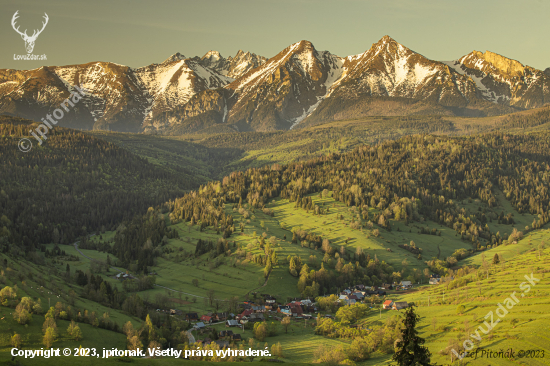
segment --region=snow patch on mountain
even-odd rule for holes
[[[423,82],[429,77],[433,75],[434,75],[437,70],[435,68],[431,67],[426,67],[422,65],[418,64],[415,64],[414,72],[415,78],[415,84],[419,84]]]
[[[152,97],[151,105],[146,110],[147,118],[151,118],[155,111],[159,111],[169,110],[178,105],[185,104],[197,93],[207,89],[222,87],[234,80],[228,77],[223,76],[214,71],[203,66],[196,61],[188,59],[157,65],[151,65],[137,70],[137,75]]]
[[[321,96],[317,96],[317,102],[306,109],[304,108],[303,114],[292,121],[291,130],[295,127],[306,118],[315,111],[322,101],[329,97],[336,88],[340,81],[341,81],[344,74],[344,67],[343,69],[344,61],[342,58],[333,55],[329,55],[333,57],[330,64],[330,68],[327,74],[327,78],[324,84],[325,90],[325,94]]]
[[[238,81],[238,85],[235,91],[239,91],[243,90],[245,92],[251,89],[258,84],[264,79],[270,75],[282,64],[287,61],[288,57],[298,48],[300,43],[299,42],[289,46],[287,52],[280,59],[268,62],[262,65],[249,75],[245,75],[243,79]]]
[[[459,61],[461,60],[457,60],[453,61],[442,61],[442,62],[461,75],[464,75],[471,78],[474,82],[477,88],[481,93],[484,98],[490,101],[495,103],[499,101],[510,100],[509,96],[501,94],[497,94],[493,91],[492,91],[484,84],[484,80],[487,76],[484,72],[479,69],[476,71],[483,76],[478,76],[472,72],[467,72],[468,69]],[[483,67],[482,63],[485,62],[482,60],[477,60],[475,66],[481,68]]]
[[[298,62],[298,64],[305,73],[307,73],[311,72],[316,62],[320,61],[315,57],[314,52],[309,52],[305,51],[307,52],[302,52],[298,54],[295,56]]]
[[[395,84],[398,85],[407,80],[408,78],[409,73],[409,69],[407,64],[408,60],[408,57],[401,57],[397,59],[396,59],[394,63]],[[387,71],[391,72],[391,70],[387,70]]]

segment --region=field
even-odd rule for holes
[[[243,224],[242,233],[239,229],[229,238],[232,252],[237,254],[239,246],[252,254],[263,253],[258,242],[261,236],[274,248],[279,261],[265,281],[263,274],[263,267],[237,255],[213,257],[208,253],[197,257],[193,256],[198,239],[216,241],[221,235],[209,226],[202,231],[186,222],[175,224],[180,237],[169,241],[162,256],[158,257],[150,271],[155,272],[156,284],[152,289],[138,292],[145,301],[154,301],[158,294],[166,295],[169,300],[164,306],[202,314],[208,311],[225,310],[234,295],[240,299],[253,298],[255,292],[271,294],[281,301],[300,295],[296,287],[297,279],[289,274],[286,257],[295,254],[306,260],[312,256],[317,257],[317,264],[322,262],[322,252],[311,248],[307,243],[291,243],[292,231],[304,230],[327,238],[333,247],[343,246],[350,255],[359,248],[396,268],[402,268],[403,258],[408,260],[407,268],[421,271],[426,267],[424,260],[437,257],[444,259],[460,248],[470,248],[470,243],[461,240],[454,230],[431,221],[406,225],[401,221],[391,221],[392,231],[381,229],[377,237],[364,221],[362,229],[351,229],[351,219],[357,220],[357,211],[331,198],[310,194],[313,203],[329,211],[320,215],[295,206],[294,202],[278,198],[271,201],[267,206],[274,214],[270,215],[245,205],[245,211],[239,211],[231,204],[225,205],[226,213],[233,216],[236,228]],[[438,363],[450,362],[450,354],[441,353],[448,345],[465,337],[464,326],[472,330],[483,322],[484,315],[517,288],[523,275],[532,269],[535,273],[549,266],[546,254],[540,261],[534,252],[540,242],[550,240],[550,229],[528,231],[517,244],[508,244],[493,248],[462,260],[458,264],[483,268],[483,258],[489,263],[488,275],[484,270],[464,276],[468,284],[419,285],[411,293],[389,292],[387,299],[415,302],[421,317],[420,333]],[[540,341],[550,336],[546,330],[538,330],[538,320],[548,318],[550,286],[547,280],[543,279],[514,310],[514,316],[508,316],[479,346],[489,349],[513,346],[518,349],[545,347]],[[279,325],[278,335],[265,339],[269,346],[280,341],[283,348],[285,362],[311,362],[319,345],[328,346],[342,344],[349,344],[349,340],[329,339],[314,334],[313,321],[309,324],[294,321],[287,334]],[[493,220],[488,223],[492,230],[502,232],[504,238],[515,227],[520,230],[531,223],[535,216],[517,213],[500,193],[498,205],[491,209],[477,200],[467,200],[456,202],[468,215],[483,210],[488,213],[512,213],[516,225],[502,225]],[[60,274],[68,262],[73,269],[89,270],[91,262],[71,246],[59,246],[66,254],[80,257],[79,261],[57,261],[54,267]],[[368,327],[375,326],[398,312],[382,311],[381,318],[376,308],[361,322]],[[398,246],[411,241],[423,250],[423,261]],[[389,364],[390,355],[374,352],[365,365]],[[107,261],[107,253],[92,250],[80,249],[86,256],[102,262]],[[91,242],[112,241],[115,232],[106,232],[90,237]],[[80,304],[100,313],[110,310],[80,298]],[[83,331],[91,337],[102,337],[103,330],[86,325]],[[112,285],[119,286],[119,281],[113,278],[116,270],[101,273]],[[113,333],[114,341],[107,336],[102,338],[107,343],[120,342],[124,345],[124,335]],[[420,234],[419,229],[426,226],[440,231],[441,235]],[[496,252],[503,257],[504,264],[490,265]],[[123,322],[129,317],[111,310],[111,317]],[[207,298],[210,290],[219,301],[210,304]],[[38,322],[29,327],[29,334],[39,332]],[[245,339],[253,336],[251,330],[240,331]],[[62,337],[56,344],[64,345],[73,342]],[[465,306],[464,314],[456,314],[459,303]],[[39,344],[40,336],[27,340],[31,344]],[[537,364],[540,360],[521,361],[526,365]],[[11,331],[17,326],[11,318],[11,325],[5,325]],[[473,364],[484,365],[482,360],[469,361]],[[213,327],[218,330],[225,329],[223,323]],[[511,325],[511,318],[517,318],[517,324]],[[8,338],[2,341],[7,351]],[[47,249],[52,250],[54,245],[47,245]],[[370,216],[377,212],[370,209]],[[435,328],[431,321],[436,318]],[[117,259],[111,256],[112,264]]]
[[[511,348],[517,351],[531,349],[549,351],[550,330],[539,325],[550,321],[550,281],[546,274],[550,266],[550,253],[547,248],[540,254],[536,249],[540,242],[550,240],[550,230],[544,229],[527,235],[518,243],[498,247],[469,258],[465,261],[474,264],[481,263],[483,257],[490,261],[495,253],[507,253],[505,262],[488,266],[488,274],[482,269],[462,276],[466,283],[457,286],[452,282],[434,286],[424,285],[409,293],[391,293],[386,297],[395,301],[414,302],[421,318],[418,329],[432,355],[432,361],[442,364],[450,362],[451,353],[443,352],[450,345],[462,343],[467,334],[475,334],[476,328],[482,325],[488,312],[496,310],[501,303],[515,291],[519,300],[518,304],[509,311],[488,335],[484,335],[478,346],[482,349],[496,351]],[[283,360],[288,363],[311,362],[315,350],[321,345],[325,347],[350,342],[313,335],[313,322],[294,321],[287,334],[279,325],[277,335],[266,339],[269,346],[278,342],[283,346]],[[125,348],[125,335],[95,328],[87,324],[80,324],[85,338],[78,342],[69,339],[65,332],[69,322],[59,320],[60,337],[53,347],[75,347],[93,344],[95,348],[110,347]],[[41,347],[41,316],[34,315],[29,326],[18,325],[9,315],[10,309],[3,308],[1,315],[4,319],[0,323],[3,330],[0,340],[0,359],[7,359],[9,350],[9,335],[16,332],[22,335],[24,344],[32,348]],[[380,324],[398,312],[392,310],[382,311],[380,320],[379,310],[374,309],[361,323],[369,327]],[[492,359],[490,364],[499,365],[517,364],[526,365],[540,365],[549,364],[548,359],[519,359],[514,360]],[[375,352],[363,365],[389,365],[391,356]],[[527,280],[523,276],[530,274],[541,280],[523,297],[518,295],[524,291],[518,287]],[[30,296],[42,298],[43,304],[47,299],[47,295],[37,292],[27,283],[26,291]],[[488,360],[479,354],[478,359],[468,359],[468,365],[487,365]],[[252,336],[251,331],[232,328],[246,339]],[[158,269],[168,271],[170,267],[168,261],[159,262]],[[174,282],[173,287],[185,289],[191,287]],[[274,221],[261,220],[267,228]],[[207,283],[216,283],[217,279],[207,277]],[[163,358],[163,364],[175,362],[168,358]],[[34,364],[36,360],[26,360],[22,364]],[[459,305],[465,306],[461,313],[456,313]],[[268,230],[275,235],[282,228]],[[220,324],[213,327],[218,330],[226,329]],[[263,348],[263,343],[255,343],[255,348]],[[159,282],[169,284],[161,280],[162,276],[159,271]],[[111,312],[111,317],[122,316]],[[80,364],[93,361],[79,360]],[[160,361],[151,359],[153,365]],[[140,359],[132,362],[140,365]],[[57,359],[63,364],[66,359]],[[54,360],[45,360],[44,365]],[[258,220],[267,218],[259,215]],[[112,362],[103,360],[102,364]],[[271,276],[278,275],[276,270]]]
[[[29,325],[20,325],[13,319],[8,311],[13,309],[3,308],[0,314],[5,319],[0,321],[0,353],[0,360],[6,360],[11,357],[10,352],[12,348],[10,344],[10,338],[15,333],[20,334],[22,338],[22,349],[39,349],[43,347],[42,340],[43,333],[42,326],[44,319],[42,315],[34,315]],[[73,349],[80,346],[87,347],[91,345],[98,349],[106,348],[108,349],[112,348],[125,349],[126,345],[126,336],[120,333],[94,327],[88,324],[78,324],[84,336],[80,341],[73,340],[67,332],[70,322],[65,320],[57,320],[58,334],[58,338],[54,345],[55,348],[63,348],[67,347]],[[59,360],[61,357],[55,358]]]
[[[279,220],[287,229],[300,228],[309,232],[313,232],[329,239],[331,245],[342,246],[349,252],[354,253],[357,247],[362,248],[373,257],[377,255],[378,259],[398,268],[406,257],[410,263],[410,267],[420,269],[425,267],[424,263],[406,250],[398,247],[398,245],[408,243],[412,240],[423,249],[427,259],[437,255],[437,245],[445,243],[441,252],[443,257],[449,256],[457,249],[464,247],[464,243],[454,237],[454,233],[449,229],[434,223],[427,223],[431,227],[435,227],[442,231],[442,236],[418,234],[417,228],[409,227],[399,222],[392,222],[392,231],[390,232],[380,229],[381,234],[377,237],[372,234],[373,230],[365,229],[361,230],[351,229],[349,224],[356,215],[353,210],[340,203],[335,201],[331,198],[321,198],[315,197],[314,203],[330,207],[328,215],[316,216],[301,209],[294,209],[294,204],[285,200],[280,200],[272,207]],[[371,209],[371,214],[376,210]],[[344,220],[339,219],[343,216]]]
[[[328,239],[333,246],[342,246],[351,254],[359,247],[396,268],[401,267],[403,259],[407,258],[410,268],[423,269],[426,265],[415,256],[398,246],[414,240],[423,250],[427,258],[436,257],[440,247],[442,259],[449,256],[457,249],[469,245],[455,236],[455,232],[443,226],[428,222],[429,227],[435,227],[442,232],[442,236],[419,234],[416,227],[407,227],[402,223],[394,222],[394,229],[390,232],[383,230],[381,236],[375,237],[370,229],[356,230],[349,227],[350,219],[355,216],[349,208],[331,198],[321,198],[314,196],[314,203],[330,207],[329,214],[317,216],[300,208],[294,208],[294,204],[282,199],[276,199],[267,206],[275,212],[273,216],[267,215],[257,209],[248,220],[228,206],[226,210],[233,215],[235,221],[244,223],[244,230],[233,235],[230,240],[253,254],[263,253],[258,244],[259,236],[265,233],[266,240],[275,236],[275,249],[280,263],[273,270],[264,287],[263,267],[246,260],[238,261],[232,257],[220,258],[221,264],[215,269],[210,264],[211,258],[206,254],[196,258],[182,258],[182,251],[194,253],[196,243],[198,239],[217,241],[219,235],[209,227],[200,233],[198,226],[190,226],[188,222],[175,225],[179,232],[181,238],[169,240],[169,251],[157,260],[151,271],[156,272],[156,284],[160,286],[142,293],[153,298],[157,292],[166,292],[171,297],[185,300],[186,304],[172,304],[184,310],[204,310],[203,298],[207,296],[207,291],[214,290],[216,298],[226,300],[233,296],[241,298],[253,291],[271,294],[282,300],[300,295],[296,288],[297,279],[289,274],[286,259],[288,255],[298,255],[305,261],[312,255],[317,257],[317,262],[322,263],[322,252],[297,244],[291,243],[292,230],[299,229],[314,233]],[[87,256],[105,261],[106,254],[88,250],[82,250]],[[69,254],[79,254],[71,247],[63,248]],[[193,285],[193,279],[198,280],[198,286]],[[165,288],[176,290],[171,292]]]

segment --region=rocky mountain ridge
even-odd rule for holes
[[[385,36],[361,54],[341,58],[327,51],[318,51],[309,41],[301,41],[291,45],[270,59],[240,50],[234,57],[223,58],[218,51],[210,51],[203,56],[189,58],[178,52],[161,63],[135,68],[107,62],[102,62],[27,70],[0,69],[0,112],[38,120],[55,109],[70,94],[75,84],[89,91],[82,103],[64,117],[60,124],[69,127],[139,132],[189,133],[221,124],[236,131],[265,131],[298,128],[328,121],[372,115],[395,115],[428,114],[476,116],[502,114],[520,110],[540,107],[550,102],[550,68],[542,71],[489,51],[483,53],[475,51],[454,61],[443,62],[431,60]]]

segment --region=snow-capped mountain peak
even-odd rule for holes
[[[172,55],[164,61],[163,60],[163,64],[168,63],[169,63],[186,59],[186,57],[182,54],[178,52]]]
[[[217,61],[223,58],[219,52],[211,50],[205,54],[201,59],[203,60],[208,59],[211,61]]]

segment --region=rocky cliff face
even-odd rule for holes
[[[241,77],[226,86],[224,93],[203,92],[196,95],[184,109],[180,108],[164,115],[162,120],[177,124],[178,119],[190,113],[194,116],[213,111],[217,113],[221,122],[232,126],[239,131],[266,131],[278,129],[288,129],[299,122],[309,114],[328,93],[334,81],[341,76],[342,59],[327,52],[318,52],[310,42],[303,41],[290,46],[260,66],[247,72]],[[212,101],[213,96],[220,98],[217,102]]]
[[[443,63],[431,60],[405,47],[386,35],[368,50],[360,55],[347,57],[344,64],[344,76],[337,91],[339,95],[349,94],[349,95],[362,93],[371,96],[398,97],[419,99],[431,101],[450,106],[463,106],[468,104],[469,100],[476,97],[476,91],[475,84],[466,77],[455,72]]]
[[[471,78],[475,83],[483,99],[496,103],[526,109],[540,107],[550,102],[550,92],[549,88],[550,78],[548,74],[542,71],[523,65],[519,62],[488,51],[484,53],[473,51],[473,52],[447,64],[454,70]]]
[[[233,93],[229,102],[230,109],[225,122],[236,125],[241,130],[255,130],[264,131],[276,129],[288,129],[305,118],[328,93],[334,81],[341,76],[341,58],[326,52],[318,52],[309,41],[303,41],[290,46],[258,68],[250,71],[225,87]]]
[[[133,69],[126,66],[111,63],[98,62],[86,64],[52,68],[54,72],[67,88],[71,89],[76,85],[89,91],[88,96],[82,103],[94,120],[94,129],[110,129],[118,131],[140,131],[140,126],[134,122],[142,120],[150,103],[146,89]]]
[[[88,129],[98,128],[125,131],[140,131],[140,126],[133,121],[142,121],[149,102],[144,87],[131,68],[113,63],[96,62],[87,64],[58,67],[44,67],[26,71],[0,70],[0,78],[2,82],[0,90],[0,112],[9,113],[39,121],[48,113],[59,107],[62,101],[67,98],[77,85],[84,89],[89,91],[84,98],[67,113],[59,123],[63,126]]]
[[[266,58],[252,53],[239,50],[234,58],[230,56],[226,59],[217,51],[210,51],[201,58],[196,57],[195,59],[204,66],[213,70],[220,74],[236,80],[249,71],[264,64],[267,60]]]
[[[152,122],[156,117],[162,113],[173,109],[188,102],[192,96],[202,91],[219,88],[228,84],[232,79],[219,74],[211,69],[202,65],[197,61],[189,59],[173,60],[170,59],[159,65],[152,65],[137,69],[136,73],[145,89],[146,87],[149,102],[143,122],[143,130],[150,130],[152,125],[156,129],[161,129],[162,125],[158,121]]]
[[[304,41],[292,45],[262,65],[224,87],[231,91],[230,97],[224,96],[228,110],[221,120],[241,131],[246,130],[264,131],[308,126],[316,122],[358,117],[368,115],[389,115],[410,114],[477,115],[505,113],[514,110],[505,106],[500,107],[488,101],[472,77],[456,70],[448,63],[430,60],[386,36],[362,54],[342,58],[327,52],[318,52],[310,42]],[[202,96],[199,92],[193,101],[200,101]],[[208,99],[212,95],[204,93]],[[172,120],[178,119],[173,115]]]

